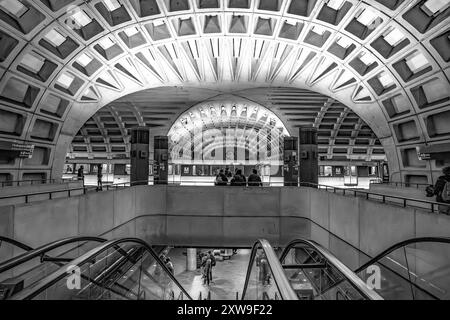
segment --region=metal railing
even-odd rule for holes
[[[48,191],[40,192],[36,192],[23,194],[0,196],[0,200],[11,199],[17,199],[24,198],[24,203],[31,203],[30,199],[34,197],[47,195],[46,199],[39,198],[39,199],[35,201],[40,201],[56,199],[54,195],[63,193],[67,193],[67,197],[78,196],[82,194],[86,195],[87,193],[92,192],[97,192],[115,190],[121,188],[125,188],[131,186],[130,182],[123,182],[125,183],[111,184],[106,184],[101,187],[91,186],[86,186],[75,188],[69,188],[65,189]],[[141,185],[150,182],[146,181],[139,182],[134,182],[133,185]],[[57,198],[62,198],[61,196]]]
[[[26,244],[14,239],[0,235],[0,247],[2,246],[3,242],[7,243],[11,245],[19,248],[25,251],[30,251],[34,249]]]
[[[395,182],[384,182],[377,180],[370,180],[370,185],[374,184],[377,185],[385,185],[398,187],[413,188],[420,189],[424,189],[432,184],[415,183]]]
[[[378,201],[385,204],[394,205],[400,205],[405,208],[408,207],[419,209],[429,209],[432,213],[439,212],[445,212],[440,208],[446,208],[446,211],[450,210],[450,204],[420,199],[408,198],[400,196],[393,195],[389,195],[373,192],[356,189],[348,188],[349,189],[311,183],[300,183],[300,186],[305,187],[310,187],[315,188],[329,192],[346,196],[362,197],[367,200],[371,200]],[[424,205],[419,207],[418,204]]]
[[[0,181],[0,187],[8,187],[27,186],[32,185],[53,184],[58,184],[77,181],[79,180],[75,178],[77,177],[69,179],[65,178],[55,179],[41,179],[19,180],[10,180]]]
[[[346,196],[362,197],[368,200],[372,200],[391,205],[400,205],[405,208],[408,207],[425,210],[429,210],[433,213],[438,212],[450,212],[450,204],[420,199],[401,197],[403,196],[390,195],[353,188],[344,188],[326,185],[302,182],[298,185],[301,187],[309,187],[319,189]],[[0,196],[0,200],[11,199],[24,198],[24,203],[29,203],[33,197],[47,195],[46,199],[40,198],[34,201],[52,200],[56,194],[67,193],[67,197],[77,196],[91,192],[110,191],[133,186],[146,185],[162,185],[183,186],[179,182],[167,181],[156,181],[142,180],[144,181],[118,183],[114,184],[106,184],[102,186],[85,186],[78,188],[71,188],[67,189],[32,193],[4,196]],[[250,188],[264,188],[273,187],[264,183],[262,186],[252,187]],[[227,186],[214,186],[217,187],[233,187],[229,185]],[[237,187],[247,187],[249,186],[243,185]],[[200,183],[206,183],[203,181]]]
[[[16,267],[33,259],[39,257],[43,258],[46,254],[46,253],[70,244],[81,242],[95,242],[102,243],[108,241],[102,238],[96,237],[71,237],[52,242],[35,249],[29,250],[29,251],[1,263],[0,264],[0,274],[11,269]]]

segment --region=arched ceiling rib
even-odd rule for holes
[[[111,103],[99,111],[90,119],[86,123],[77,134],[69,150],[69,157],[75,161],[101,159],[116,160],[128,158],[130,149],[129,138],[129,129],[141,125],[149,126],[153,130],[157,129],[167,133],[178,117],[191,106],[196,104],[197,99],[210,97],[204,102],[198,101],[202,105],[232,104],[249,106],[255,104],[267,107],[281,117],[293,134],[297,134],[299,126],[314,126],[318,128],[319,134],[319,147],[320,155],[323,160],[357,160],[368,161],[385,160],[385,154],[381,143],[367,124],[346,106],[332,99],[317,93],[304,90],[284,88],[259,88],[240,91],[225,95],[217,95],[213,92],[199,92],[194,102],[186,95],[198,90],[194,88],[159,88],[144,91],[124,97]]]
[[[58,175],[72,138],[95,112],[110,102],[127,94],[154,87],[177,86],[202,87],[227,92],[242,88],[271,86],[307,89],[329,96],[348,106],[372,128],[385,147],[395,179],[403,179],[406,175],[430,177],[429,171],[438,171],[440,163],[423,164],[414,157],[416,145],[447,142],[450,136],[449,80],[450,12],[447,0],[373,0],[369,1],[311,0],[211,0],[111,0],[76,1],[62,0],[2,0],[0,7],[0,93],[2,118],[0,139],[30,142],[36,145],[35,157],[26,161],[2,159],[1,170],[13,172],[16,177],[26,171],[42,171]]]

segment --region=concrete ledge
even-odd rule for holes
[[[43,184],[29,185],[17,187],[8,187],[0,188],[0,197],[14,197],[12,198],[0,199],[0,206],[14,205],[26,203],[26,197],[28,194],[28,202],[32,202],[43,201],[49,200],[49,195],[46,193],[52,192],[52,199],[68,197],[68,192],[67,190],[84,188],[82,181],[75,181],[73,182],[62,183],[56,184]],[[71,192],[71,195],[82,195],[84,191],[80,190]],[[46,194],[31,195],[37,193],[44,193]]]

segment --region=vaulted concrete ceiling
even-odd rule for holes
[[[241,90],[226,94],[214,90],[184,87],[165,87],[142,91],[123,97],[108,104],[87,121],[77,134],[70,147],[68,157],[75,162],[99,159],[120,161],[129,158],[130,146],[130,129],[139,126],[149,126],[154,135],[167,135],[173,124],[177,125],[177,119],[188,109],[199,104],[203,106],[232,105],[247,107],[257,105],[269,108],[282,120],[291,134],[297,135],[299,126],[316,126],[319,132],[319,152],[322,160],[346,161],[351,160],[368,161],[385,160],[386,156],[381,143],[368,125],[349,108],[337,101],[324,95],[307,90],[292,88],[260,88]],[[236,123],[227,124],[232,128]]]
[[[428,178],[437,174],[442,163],[418,161],[415,146],[448,142],[450,135],[449,77],[450,43],[449,2],[444,0],[369,0],[365,1],[317,0],[104,0],[82,1],[60,0],[0,0],[0,140],[34,143],[36,147],[34,159],[20,160],[0,159],[0,170],[20,179],[26,172],[43,172],[56,177],[60,175],[72,139],[87,121],[99,110],[113,101],[134,92],[161,87],[185,87],[214,90],[223,94],[257,87],[279,87],[311,90],[331,98],[348,107],[367,123],[380,140],[387,154],[393,180]]]

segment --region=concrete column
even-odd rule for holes
[[[197,268],[197,249],[193,248],[188,248],[187,251],[187,256],[186,265],[187,271],[195,271]]]

